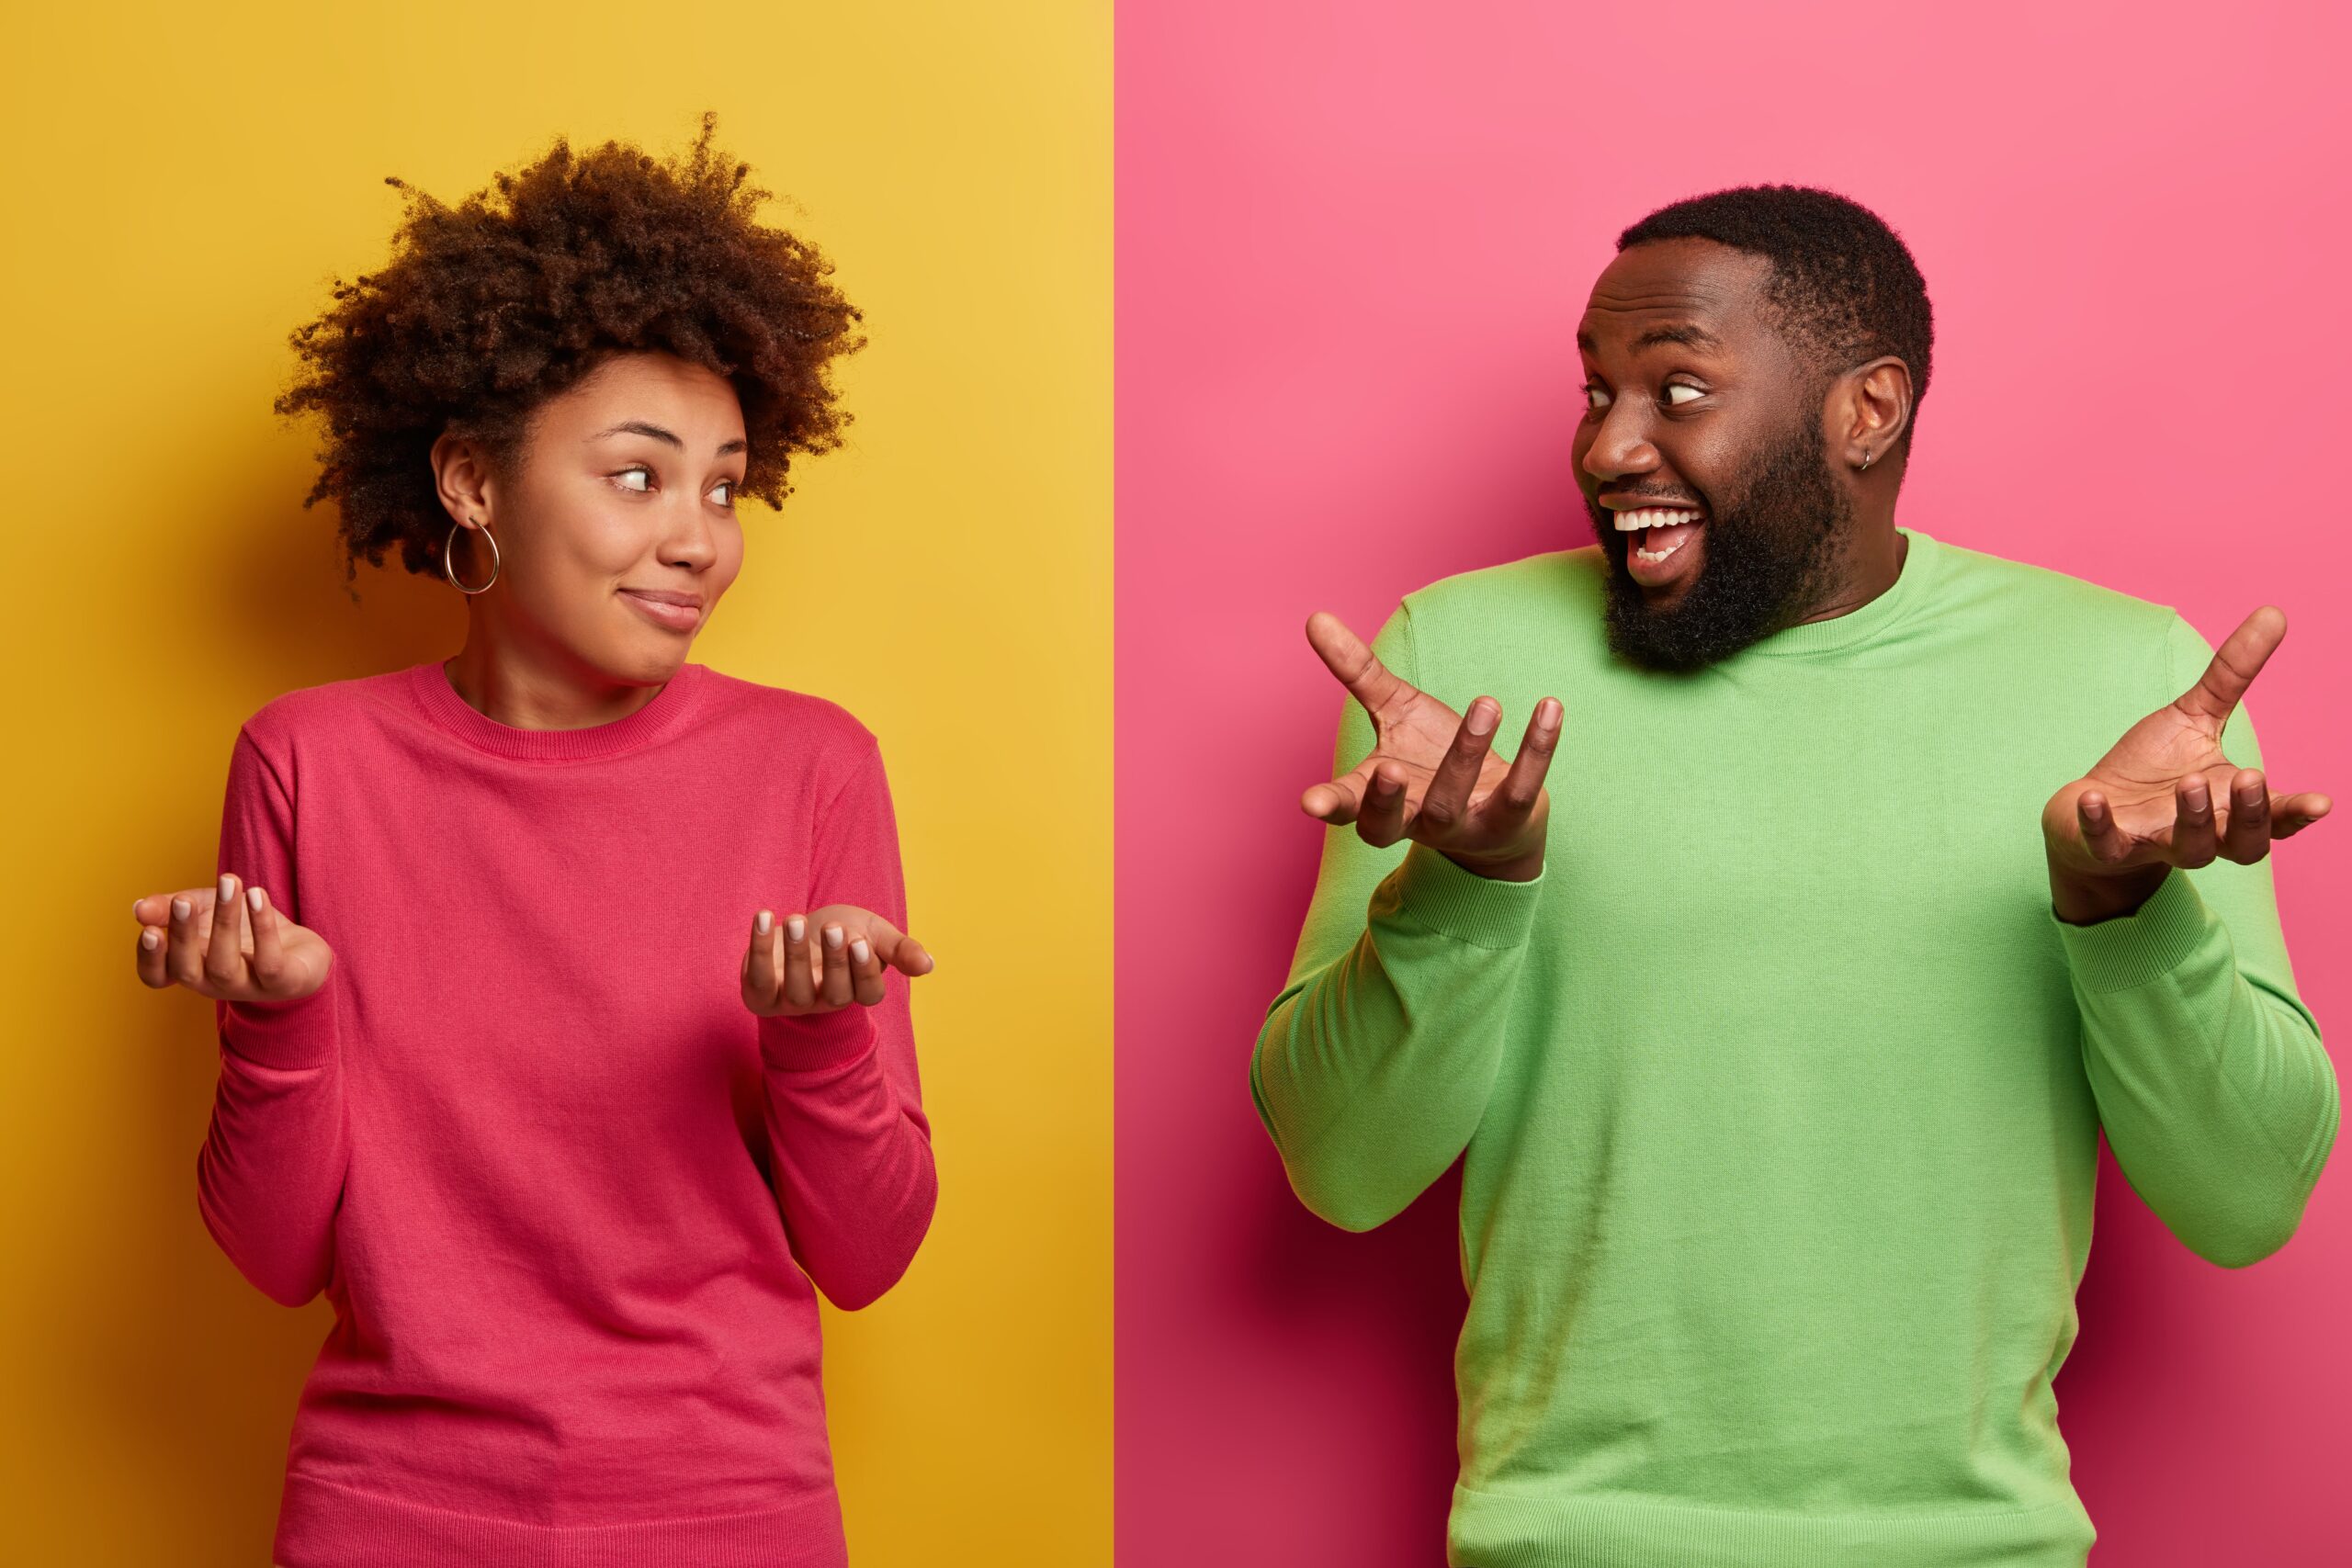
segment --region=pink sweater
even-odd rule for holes
[[[292,1004],[217,1004],[221,1071],[198,1179],[202,1218],[230,1259],[264,1293],[291,1306],[326,1291],[336,1316],[295,1414],[274,1552],[286,1568],[752,1568],[842,1564],[846,1557],[825,1428],[816,1289],[846,1309],[871,1303],[906,1269],[930,1222],[936,1185],[901,976],[883,1004],[801,1020],[755,1018],[740,1000],[738,971],[754,912],[854,903],[905,926],[893,814],[875,738],[834,705],[687,663],[641,710],[583,730],[519,730],[476,713],[432,662],[278,696],[243,726],[230,764],[218,868],[259,886],[334,950],[327,986]]]

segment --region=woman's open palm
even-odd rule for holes
[[[743,1003],[760,1016],[798,1016],[832,1011],[854,1003],[870,1007],[885,999],[884,972],[892,967],[911,977],[930,973],[935,963],[922,944],[874,912],[850,905],[831,905],[776,920],[769,909],[756,913],[740,971]]]
[[[243,887],[234,874],[227,874],[213,886],[144,897],[134,902],[134,914],[141,927],[135,950],[137,972],[142,983],[156,989],[178,984],[215,1000],[270,1003],[294,1001],[316,992],[326,981],[333,963],[333,952],[317,933],[283,916],[262,887]]]

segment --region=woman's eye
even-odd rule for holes
[[[1610,400],[1606,389],[1595,384],[1587,384],[1584,389],[1588,399],[1588,408],[1597,410],[1608,406]]]
[[[1704,396],[1702,389],[1691,385],[1678,383],[1670,383],[1664,388],[1665,400],[1670,407]]]
[[[616,477],[623,481],[623,488],[640,491],[650,489],[651,477],[650,469],[640,467],[637,467],[623,470]],[[645,480],[645,484],[632,484],[626,481],[635,478],[640,478]]]
[[[734,500],[735,489],[735,480],[721,480],[718,485],[714,487],[713,494],[717,495],[718,491],[724,491],[725,494],[718,497],[721,505],[731,505]]]

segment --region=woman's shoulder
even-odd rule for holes
[[[878,748],[877,737],[844,705],[814,694],[761,682],[701,665],[698,677],[714,709],[739,711],[797,745],[834,750],[855,758]]]
[[[242,733],[266,752],[278,753],[329,737],[342,736],[372,725],[387,708],[398,706],[409,683],[414,679],[414,668],[402,669],[320,682],[290,689],[263,703],[243,723]]]

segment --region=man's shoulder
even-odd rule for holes
[[[2161,660],[2171,640],[2192,635],[2174,607],[2072,573],[1934,537],[1930,544],[1938,554],[1936,600],[1942,615],[2033,648],[2041,660],[2063,650],[2110,658],[2140,652]]]
[[[1544,552],[1445,576],[1404,595],[1402,604],[1418,650],[1442,649],[1466,638],[1488,649],[1530,637],[1556,651],[1564,628],[1584,628],[1596,647],[1600,646],[1607,566],[1597,545]]]

